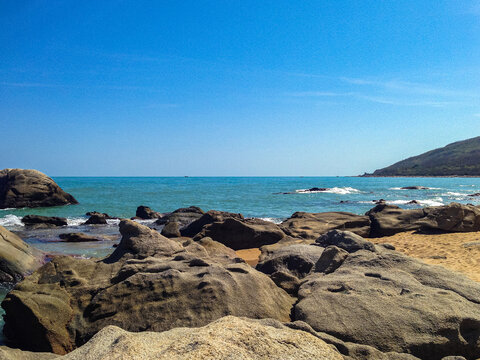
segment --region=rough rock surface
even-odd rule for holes
[[[370,231],[370,220],[368,216],[361,216],[345,212],[305,213],[307,212],[296,212],[291,217],[280,224],[280,228],[288,235],[295,238],[301,238],[313,240],[332,229],[338,229],[351,231],[361,236],[368,236]]]
[[[276,286],[268,276],[255,270],[238,258],[229,260],[225,253],[212,257],[206,248],[196,242],[186,242],[184,246],[178,242],[164,237],[154,230],[129,220],[120,222],[121,242],[111,256],[102,260],[80,259],[63,256],[55,258],[18,284],[7,296],[1,305],[6,311],[4,333],[20,347],[27,350],[48,351],[63,354],[86,342],[96,333],[107,325],[117,325],[128,331],[162,331],[181,326],[193,327],[202,326],[226,315],[244,316],[254,318],[273,318],[283,321],[288,321],[293,300],[286,292]]]
[[[201,217],[205,212],[197,206],[191,206],[187,208],[180,208],[158,219],[156,222],[157,225],[163,225],[168,222],[172,222],[174,221],[178,223],[180,230],[187,226],[193,222]]]
[[[277,328],[260,321],[228,316],[220,319],[199,329],[183,328],[177,328],[161,333],[148,332],[138,333],[131,333],[114,326],[110,326],[103,329],[86,344],[61,359],[76,360],[94,359],[101,360],[112,359],[135,360],[140,359],[149,360],[228,359],[249,359],[253,360],[268,359],[342,360],[342,356],[333,348],[320,339],[306,332],[285,327]]]
[[[204,226],[216,222],[222,222],[228,218],[233,218],[239,220],[245,220],[242,214],[226,212],[214,210],[210,210],[204,214],[199,218],[181,230],[182,236],[190,237],[194,237],[196,235],[202,230]]]
[[[406,210],[392,205],[380,204],[370,210],[365,214],[370,217],[371,223],[370,237],[390,236],[400,232],[416,230],[432,230],[450,232],[465,232],[480,231],[480,209],[472,205],[467,205],[455,203],[449,205]]]
[[[67,242],[86,242],[97,241],[101,241],[101,239],[99,239],[93,236],[91,236],[87,234],[79,232],[75,233],[63,233],[59,235],[59,237],[62,241]]]
[[[170,221],[166,223],[161,232],[161,236],[162,235],[169,238],[181,237],[181,235],[178,222],[174,221]]]
[[[24,351],[17,349],[10,348],[5,346],[0,346],[0,360],[47,360],[58,359],[61,357],[57,354],[42,352],[44,353],[36,352],[32,352]]]
[[[51,206],[55,206],[71,204],[77,204],[76,198],[62,190],[53,180],[44,174],[36,170],[12,169],[5,169],[0,171],[0,208],[44,207]]]
[[[354,233],[349,231],[332,230],[319,237],[316,241],[316,245],[320,246],[324,248],[328,246],[333,245],[345,250],[350,253],[363,249],[371,251],[375,251],[375,247],[373,243],[367,241],[360,236]]]
[[[34,271],[43,264],[45,257],[44,253],[30,246],[17,236],[0,225],[0,282],[14,283],[22,279],[25,275]]]
[[[301,279],[310,273],[321,256],[324,249],[318,246],[302,244],[293,244],[282,247],[271,249],[268,247],[261,247],[262,251],[256,269],[271,276],[272,280],[280,287],[289,293],[296,294]]]
[[[215,222],[208,225],[204,226],[202,231],[195,236],[194,239],[200,239],[204,237],[209,237],[235,250],[262,247],[260,246],[276,243],[285,237],[285,233],[273,222],[266,221],[259,219],[251,219],[239,220],[229,217],[221,222]]]
[[[471,360],[480,357],[480,284],[439,266],[432,266],[377,245],[375,251],[361,250],[350,252],[341,265],[334,271],[327,274],[311,274],[304,279],[298,291],[299,301],[295,306],[294,319],[305,321],[317,331],[328,333],[342,340],[372,346],[384,352],[409,353],[423,359],[439,360],[448,355],[459,355]],[[338,247],[344,246],[341,242]]]
[[[136,218],[143,219],[155,219],[160,218],[164,215],[160,213],[155,211],[154,211],[149,207],[141,205],[137,208],[136,213]]]
[[[32,227],[49,227],[66,226],[67,224],[67,219],[62,217],[51,217],[35,215],[27,215],[22,218],[22,222],[27,226]]]

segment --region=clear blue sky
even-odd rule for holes
[[[252,1],[246,0],[186,1],[26,1],[0,0],[0,167],[36,168],[52,176],[71,175],[357,175],[451,142],[480,135],[480,1],[441,0],[369,1]]]

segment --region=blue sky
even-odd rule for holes
[[[236,1],[228,0],[206,1],[0,1],[0,167],[36,168],[52,176],[71,175],[153,176],[198,175],[354,175],[385,166],[402,159],[452,142],[480,135],[480,1],[443,0],[367,1]]]

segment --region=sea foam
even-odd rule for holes
[[[313,191],[312,191],[308,189],[299,189],[294,192],[299,193],[305,193],[309,194],[314,193],[327,193],[340,194],[342,195],[356,193],[361,193],[361,191],[357,189],[350,187],[335,187],[331,188],[325,188],[325,190]]]

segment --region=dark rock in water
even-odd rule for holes
[[[166,237],[169,238],[181,237],[181,236],[179,228],[179,224],[175,221],[170,221],[166,223],[160,234]]]
[[[480,196],[480,193],[474,193],[472,194],[467,195],[471,197],[476,197]]]
[[[349,231],[332,230],[319,237],[316,241],[316,245],[323,247],[327,247],[333,245],[345,250],[350,253],[355,252],[359,250],[364,250],[375,251],[375,245],[372,243],[363,239],[362,237],[354,233]]]
[[[399,189],[406,190],[426,190],[430,189],[430,188],[422,186],[405,186],[407,187],[402,187]]]
[[[42,251],[36,249],[30,246],[19,237],[1,226],[0,227],[0,283],[14,283],[22,279],[26,275],[32,272],[38,268],[44,263],[45,255]]]
[[[258,219],[248,219],[240,220],[232,218],[227,218],[221,222],[215,222],[208,225],[204,226],[203,230],[194,237],[195,240],[205,237],[209,237],[235,250],[262,247],[260,246],[276,243],[285,237],[285,233],[274,223]]]
[[[78,203],[74,197],[64,191],[50,178],[44,174],[36,170],[12,169],[5,169],[0,171],[0,208],[44,207],[65,205]]]
[[[58,217],[51,217],[35,215],[27,215],[22,218],[22,222],[27,226],[32,227],[51,227],[66,226],[67,222],[66,218]]]
[[[330,190],[329,188],[322,188],[315,187],[305,190],[305,192],[322,192]]]
[[[139,332],[146,329],[157,332],[179,327],[200,327],[229,314],[236,316],[256,318],[272,318],[289,322],[291,306],[294,300],[284,291],[276,286],[268,276],[235,259],[229,260],[223,252],[219,257],[212,255],[201,244],[190,241],[184,245],[160,235],[157,231],[129,220],[124,220],[120,222],[121,242],[112,255],[102,260],[94,259],[80,259],[63,256],[56,257],[20,283],[7,296],[2,304],[6,314],[4,332],[14,344],[25,350],[48,351],[63,354],[83,344],[104,327],[113,324],[129,331]]]
[[[90,218],[83,224],[88,225],[107,224],[107,220],[106,222],[107,217],[103,214],[94,214],[90,216]]]
[[[294,319],[306,322],[319,332],[330,334],[343,341],[371,346],[383,352],[409,353],[422,359],[439,359],[454,354],[470,359],[480,358],[480,284],[442,267],[429,265],[394,251],[387,250],[378,246],[375,251],[361,250],[348,254],[339,267],[330,273],[313,273],[304,279],[298,291],[299,301],[294,307]]]
[[[368,216],[361,216],[345,212],[305,213],[307,212],[296,212],[291,217],[280,224],[280,228],[288,235],[295,238],[301,238],[313,240],[332,229],[338,229],[351,231],[362,236],[367,236],[370,232],[370,220]]]
[[[160,213],[152,210],[152,209],[146,206],[139,206],[136,211],[136,217],[140,219],[155,219],[160,218],[164,215]]]
[[[187,208],[181,208],[174,211],[164,216],[156,221],[156,225],[163,225],[170,221],[174,221],[178,223],[180,231],[181,230],[196,220],[202,217],[205,212],[197,206],[191,206]]]
[[[406,204],[411,204],[420,205],[420,203],[416,200],[412,200],[410,201]]]
[[[381,205],[386,204],[386,200],[384,199],[381,199],[377,200],[373,200],[371,201],[377,205]]]
[[[90,217],[96,215],[102,216],[106,218],[107,219],[118,219],[118,218],[110,216],[110,215],[106,213],[102,213],[95,211],[90,211],[92,212],[87,212],[85,215]]]
[[[204,226],[216,222],[223,222],[226,218],[231,218],[239,220],[244,220],[243,214],[234,213],[212,210],[210,210],[181,230],[182,236],[190,237],[194,237],[196,235],[202,230]]]
[[[84,233],[79,232],[77,233],[64,233],[59,235],[59,238],[66,242],[87,242],[96,241],[100,241],[102,240]]]

